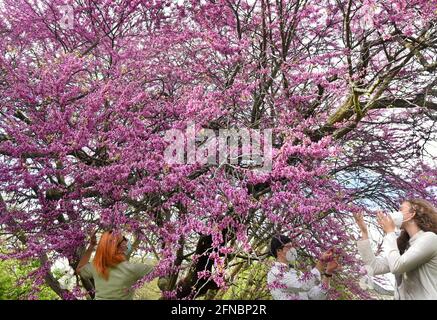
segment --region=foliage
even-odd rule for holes
[[[8,260],[6,261],[0,261],[0,300],[14,300],[29,299],[31,298],[41,300],[50,300],[59,299],[59,297],[46,285],[41,286],[39,291],[35,292],[32,283],[32,279],[26,279],[27,275],[39,267],[38,263],[34,261],[30,263],[25,263],[15,260]]]

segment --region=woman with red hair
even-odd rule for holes
[[[132,300],[134,292],[131,288],[135,282],[151,272],[153,270],[153,266],[137,263],[132,263],[126,260],[131,250],[130,243],[122,234],[111,231],[105,231],[102,236],[99,243],[92,263],[88,262],[97,243],[95,233],[91,237],[90,245],[81,259],[75,271],[84,278],[88,279],[93,278],[95,285],[95,300]]]

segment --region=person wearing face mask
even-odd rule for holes
[[[270,246],[270,253],[277,259],[268,273],[267,278],[268,286],[274,300],[289,300],[294,299],[309,300],[324,300],[328,297],[326,289],[329,288],[330,279],[332,275],[339,267],[338,263],[333,259],[333,251],[329,250],[322,255],[322,259],[317,262],[316,266],[312,269],[310,277],[305,277],[294,267],[297,260],[297,251],[293,246],[290,238],[284,235],[277,235],[272,238]]]
[[[92,253],[97,243],[95,233],[92,234],[90,244],[88,248],[82,257],[76,269],[77,274],[86,279],[94,279],[95,289],[95,300],[132,300],[134,292],[130,289],[138,280],[153,271],[153,266],[145,264],[128,262],[128,258],[133,250],[130,241],[120,233],[113,231],[105,231],[101,237],[92,263],[89,262]]]
[[[429,201],[418,199],[413,199],[402,202],[400,211],[387,215],[382,212],[378,212],[377,221],[385,233],[383,248],[385,252],[385,257],[375,257],[370,244],[367,227],[361,214],[353,215],[361,231],[362,237],[357,243],[359,252],[365,264],[370,267],[374,275],[384,274],[390,272],[395,275],[396,282],[395,299],[406,300],[422,300],[437,299],[437,211]],[[396,228],[402,230],[398,238],[395,233]]]

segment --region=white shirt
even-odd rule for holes
[[[372,268],[374,275],[383,274],[390,272],[394,274],[396,278],[396,282],[395,299],[408,300],[432,300],[437,299],[437,233],[420,231],[409,240],[409,247],[401,256],[397,245],[395,232],[389,233],[384,237],[383,248],[386,253],[386,257],[375,257],[370,244],[369,240],[361,240],[357,242],[358,250],[364,262]]]
[[[308,279],[303,279],[303,275],[296,270],[288,266],[287,264],[279,262],[275,262],[272,267],[267,276],[267,283],[274,300],[289,300],[293,299],[308,300],[325,300],[327,295],[326,291],[321,284],[321,276],[319,270],[315,268],[311,269],[311,274]]]

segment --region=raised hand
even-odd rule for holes
[[[386,233],[394,232],[395,230],[395,224],[393,220],[390,215],[387,215],[381,211],[380,210],[377,214],[377,219],[378,223],[384,231]]]
[[[90,238],[89,245],[93,247],[95,247],[97,244],[97,239],[96,237],[97,229],[94,229],[90,234]]]
[[[323,253],[322,254],[320,258],[321,261],[325,263],[326,262],[330,261],[332,258],[334,251],[334,249],[332,248],[330,249],[329,249]]]
[[[329,262],[328,263],[326,268],[326,272],[327,274],[331,274],[340,269],[341,266],[340,265],[336,260],[335,258],[334,260],[333,260]]]
[[[368,231],[367,226],[364,220],[363,215],[362,213],[354,213],[354,218],[362,234],[362,238],[365,239],[369,238],[368,237]]]

